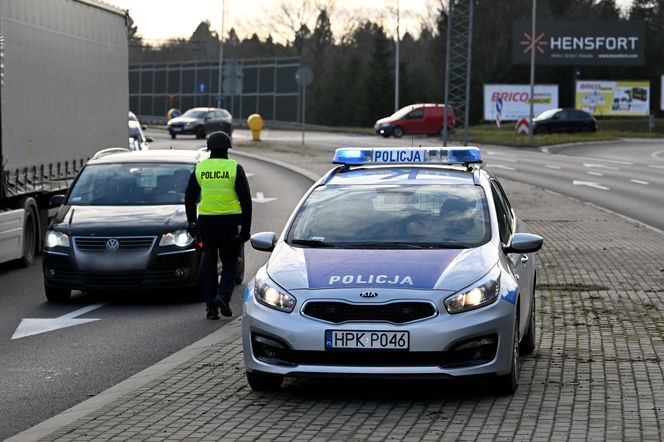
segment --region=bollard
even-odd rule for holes
[[[264,126],[264,122],[262,118],[259,114],[256,113],[251,115],[247,118],[247,124],[252,134],[252,141],[260,141],[260,133]]]

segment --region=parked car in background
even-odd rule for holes
[[[146,137],[143,132],[139,121],[129,120],[128,125],[129,149],[133,151],[144,150],[149,149],[149,143],[153,142],[153,139],[150,137]]]
[[[232,134],[232,116],[227,110],[220,108],[208,108],[201,107],[190,109],[180,116],[172,119],[168,121],[168,132],[174,140],[177,135],[195,135],[197,139],[204,139],[207,134],[217,131],[225,131],[230,137]]]
[[[402,108],[389,117],[383,118],[376,121],[374,128],[377,134],[387,138],[391,135],[396,138],[400,138],[404,135],[442,135],[445,108],[445,104],[414,104]],[[452,106],[447,106],[448,110],[448,129],[451,133],[456,125],[456,119]]]
[[[561,132],[595,132],[597,129],[596,119],[587,112],[571,108],[560,108],[548,110],[543,112],[533,119],[533,134],[541,134]]]

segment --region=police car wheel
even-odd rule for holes
[[[533,297],[531,305],[530,317],[528,329],[521,342],[520,347],[520,354],[532,354],[536,347],[536,305],[534,289],[536,280],[536,277],[533,282]]]
[[[71,295],[71,289],[56,288],[45,286],[44,289],[47,300],[51,302],[64,302],[70,299]]]
[[[519,353],[519,340],[518,329],[519,319],[517,315],[515,320],[512,345],[511,366],[510,372],[506,375],[498,377],[496,381],[496,389],[498,394],[509,395],[516,393],[519,383],[520,366]]]
[[[279,389],[283,381],[283,376],[251,372],[246,372],[246,375],[249,386],[255,391],[270,391],[274,390]]]

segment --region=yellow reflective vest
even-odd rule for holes
[[[237,169],[237,163],[235,160],[216,158],[209,158],[197,164],[195,171],[197,180],[201,189],[201,201],[198,209],[199,215],[220,215],[241,214],[242,212],[238,197],[235,191],[235,184]]]

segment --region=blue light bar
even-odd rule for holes
[[[340,148],[336,149],[333,161],[336,164],[354,165],[373,164],[416,164],[420,163],[437,164],[473,164],[482,162],[480,151],[477,147],[424,148],[423,147],[413,148],[375,148],[354,147],[350,148]]]

